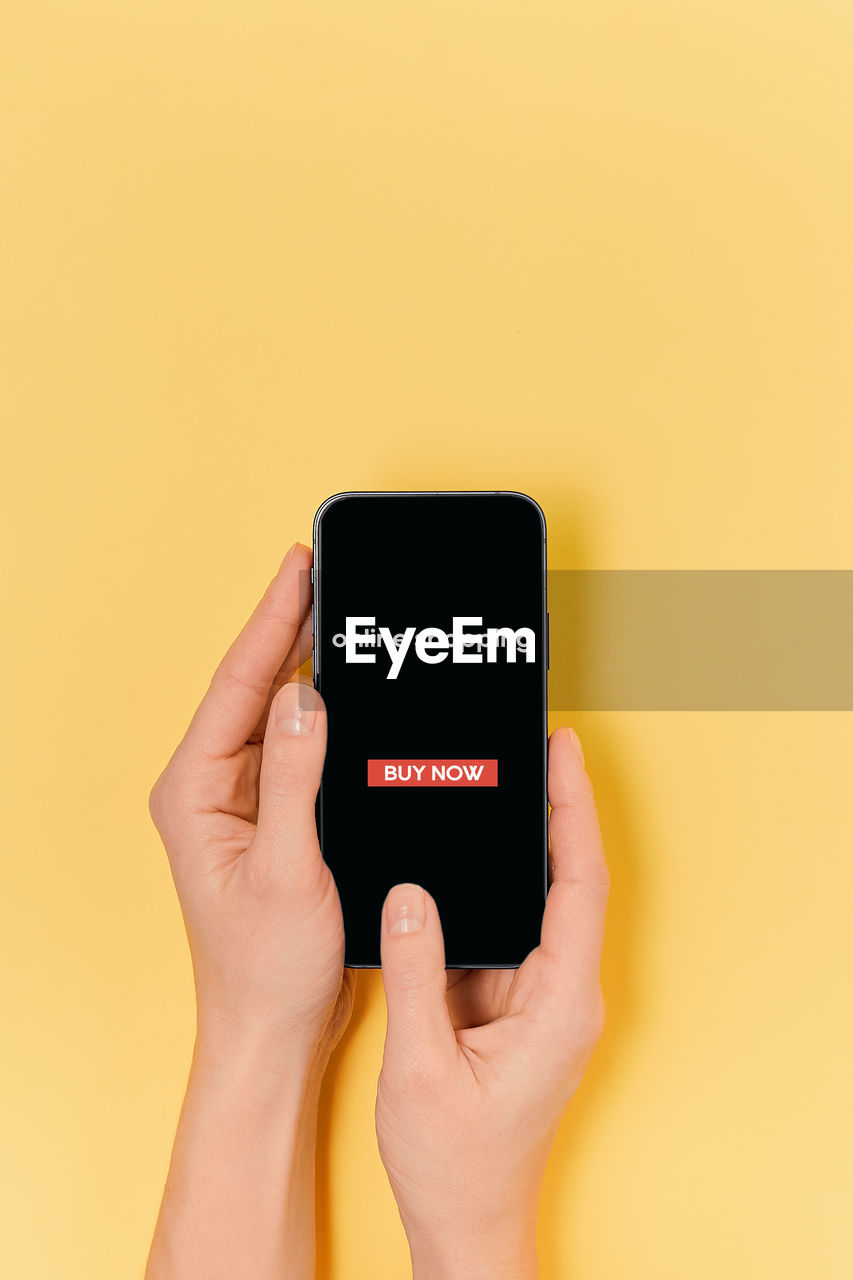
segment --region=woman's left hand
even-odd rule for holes
[[[314,808],[325,753],[326,719],[323,703],[311,686],[291,679],[310,652],[310,592],[304,586],[312,559],[308,547],[293,546],[250,619],[221,662],[185,736],[151,791],[150,810],[166,847],[189,938],[197,996],[197,1033],[194,1057],[146,1275],[147,1280],[228,1280],[240,1274],[263,1280],[314,1275],[314,1154],[320,1081],[329,1056],[350,1016],[355,975],[343,968],[344,938],[341,908],[333,878],[319,851]]]
[[[307,1058],[328,1054],[346,1024],[352,1004],[352,974],[345,982],[343,920],[334,880],[320,853],[315,824],[315,801],[325,753],[326,718],[321,699],[310,684],[290,680],[310,654],[310,599],[300,602],[300,574],[308,575],[312,557],[308,548],[295,543],[248,622],[219,665],[186,734],[152,789],[149,808],[165,845],[186,924],[197,991],[199,1038],[206,1043],[262,1038],[268,1048]]]

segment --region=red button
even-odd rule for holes
[[[497,786],[497,759],[368,759],[367,786]]]

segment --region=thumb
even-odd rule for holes
[[[382,911],[381,944],[382,969],[387,1005],[387,1026],[384,1063],[410,1068],[420,1073],[432,1070],[457,1047],[446,999],[446,976],[443,936],[435,901],[419,885],[402,884],[391,888]]]
[[[283,686],[272,700],[265,733],[260,775],[257,831],[253,844],[272,861],[282,858],[292,865],[304,859],[320,858],[316,830],[315,802],[323,766],[326,738],[326,716],[322,700],[311,684],[296,680]]]

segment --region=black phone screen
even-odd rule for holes
[[[547,632],[544,516],[530,497],[510,492],[442,493],[346,493],[327,500],[316,515],[314,537],[314,679],[328,712],[328,746],[317,809],[319,840],[342,900],[348,966],[378,967],[381,908],[388,890],[398,882],[418,882],[434,896],[442,921],[448,967],[485,968],[516,966],[538,943],[547,886]]]

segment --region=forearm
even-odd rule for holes
[[[221,1050],[198,1041],[196,1047],[161,1208],[146,1271],[146,1280],[230,1280],[239,1275],[251,1275],[254,1280],[297,1280],[314,1275],[314,1157],[320,1072],[313,1064],[272,1053],[260,1042]]]

